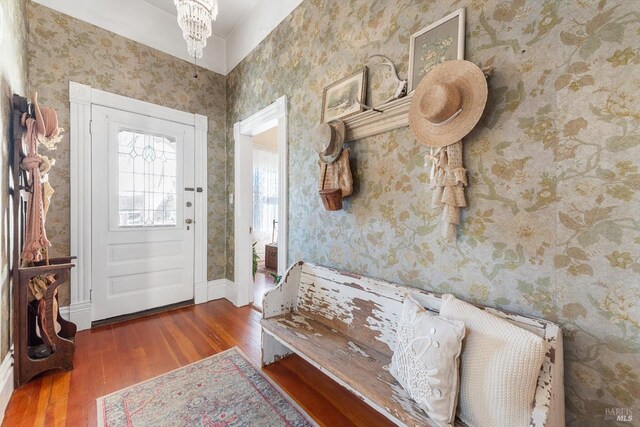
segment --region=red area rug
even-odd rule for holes
[[[207,426],[211,427],[236,426],[310,426],[316,425],[301,408],[292,401],[260,371],[254,367],[238,348],[234,347],[226,351],[143,382],[115,392],[97,399],[98,426]]]

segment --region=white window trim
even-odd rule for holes
[[[273,103],[243,121],[234,124],[234,138],[236,147],[240,144],[252,144],[252,137],[276,126],[278,130],[279,182],[278,237],[278,274],[283,275],[287,268],[288,234],[288,155],[287,100],[286,96],[282,96]],[[238,205],[246,202],[239,197],[235,197],[234,216],[234,276],[235,284],[227,294],[227,298],[237,306],[247,305],[253,302],[253,286],[250,282],[242,283],[237,278],[242,277],[240,269],[243,264],[240,260],[244,255],[251,253],[251,241],[247,224],[252,224],[251,210]],[[239,150],[235,149],[234,154],[234,190],[237,195],[243,184],[240,175],[242,171],[242,161],[239,157]]]
[[[91,289],[91,172],[91,105],[98,105],[150,116],[191,126],[195,128],[195,185],[203,191],[195,193],[195,221],[199,228],[199,232],[195,234],[194,263],[194,294],[195,304],[207,301],[208,284],[207,279],[207,141],[208,121],[206,116],[184,112],[96,89],[80,83],[69,82],[70,110],[70,180],[71,194],[70,207],[71,254],[77,256],[76,267],[71,271],[69,319],[78,326],[78,330],[90,329],[92,320]]]

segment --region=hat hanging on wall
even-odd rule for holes
[[[409,118],[410,127],[418,141],[430,147],[437,148],[447,146],[458,141],[468,134],[478,122],[483,112],[487,99],[488,91],[486,79],[482,70],[472,62],[464,60],[450,60],[442,63],[430,70],[421,81],[413,96],[410,107]]]
[[[32,95],[35,112],[36,124],[36,128],[38,136],[38,141],[51,150],[55,149],[57,144],[62,138],[63,128],[58,127],[58,121],[57,112],[52,108],[43,106],[39,106],[37,98],[37,91]]]
[[[315,149],[319,156],[321,162],[327,164],[333,163],[339,156],[341,154],[344,142],[346,130],[344,122],[340,120],[335,120],[328,123],[320,124],[316,129],[316,138]]]
[[[461,141],[477,124],[484,110],[487,101],[488,89],[484,71],[471,62],[463,60],[451,60],[440,64],[430,70],[422,80],[415,92],[410,106],[409,119],[410,126],[417,140],[431,148],[431,152],[426,158],[431,162],[430,185],[432,192],[432,208],[443,208],[443,223],[442,234],[448,241],[454,241],[456,237],[456,228],[460,221],[460,209],[466,206],[464,189],[467,185],[466,171],[463,165],[463,147]]]

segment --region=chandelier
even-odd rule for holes
[[[212,21],[216,19],[218,12],[218,0],[173,0],[177,10],[177,19],[186,41],[189,54],[195,58],[201,58],[203,54],[203,49],[212,33]]]

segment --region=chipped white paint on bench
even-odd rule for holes
[[[385,372],[373,364],[375,371],[370,372],[371,385],[363,385],[363,380],[353,381],[344,376],[344,362],[357,364],[360,371],[368,369],[364,360],[371,354],[376,354],[379,359],[390,358],[396,345],[396,330],[405,296],[410,293],[425,307],[435,312],[440,311],[441,297],[436,294],[383,281],[341,272],[301,261],[291,266],[279,284],[265,294],[263,302],[262,364],[267,365],[294,352],[301,356],[397,424],[418,423],[422,416],[416,413],[413,405],[406,402],[404,390]],[[540,372],[532,412],[531,427],[552,427],[564,425],[564,402],[562,336],[560,328],[549,321],[508,313],[488,307],[480,307],[544,338],[547,343],[548,351]],[[370,390],[385,383],[391,390],[390,402],[380,402],[379,395],[375,402],[367,396],[375,394]],[[322,349],[313,347],[315,341],[321,343],[323,339],[333,339],[337,347]],[[310,324],[327,326],[326,334],[334,337],[317,337]],[[398,407],[407,412],[406,417],[398,411]],[[297,347],[307,348],[307,355]],[[342,365],[332,365],[333,358]],[[351,352],[348,359],[343,353]],[[317,360],[323,360],[324,367]]]

